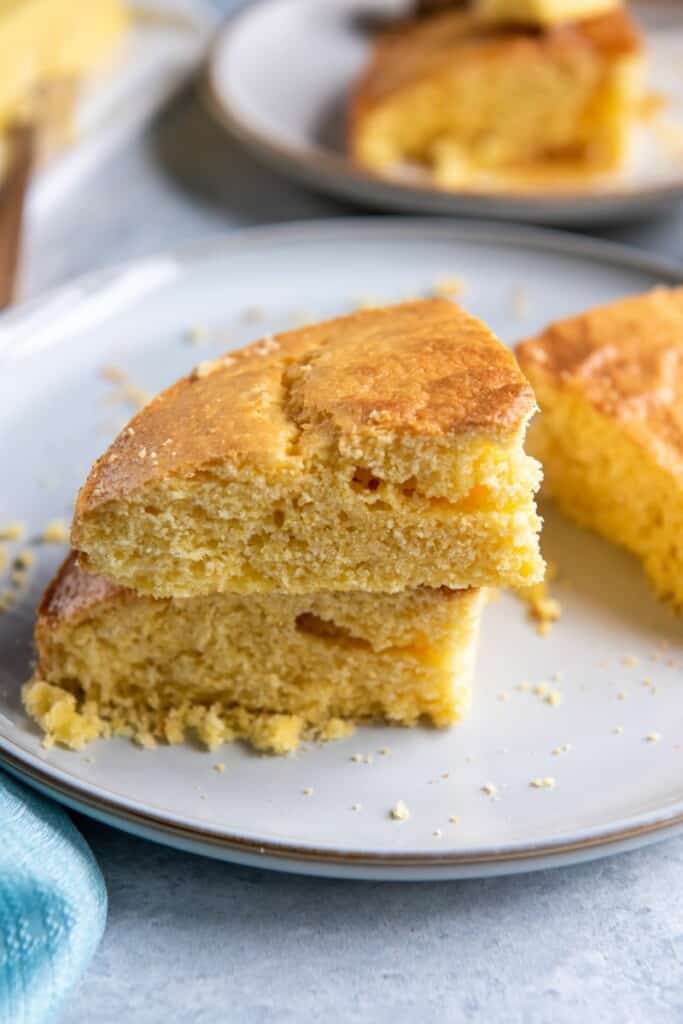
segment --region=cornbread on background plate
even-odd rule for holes
[[[483,323],[447,300],[427,300],[365,311],[261,340],[197,370],[164,392],[142,410],[95,465],[78,499],[72,534],[73,546],[83,553],[84,567],[141,593],[179,598],[214,593],[373,591],[388,593],[421,587],[533,584],[544,575],[537,535],[540,525],[533,499],[541,469],[522,449],[526,425],[536,407],[533,393],[514,358]]]
[[[683,288],[660,288],[551,324],[538,336],[520,343],[517,356],[535,391],[542,409],[529,434],[529,448],[544,464],[544,489],[570,517],[638,555],[658,593],[683,607]]]
[[[124,36],[129,23],[127,5],[121,0],[89,0],[79,3],[69,0],[4,0],[0,5],[0,144],[11,125],[31,116],[44,86],[60,85],[59,93],[51,106],[62,103],[62,109],[51,111],[51,130],[56,132],[55,116],[61,114],[59,127],[65,136],[71,132],[71,115],[80,84],[106,62]]]
[[[506,24],[517,23],[547,27],[590,18],[616,9],[621,6],[621,0],[474,0],[477,11],[487,20]]]
[[[193,733],[209,748],[239,738],[273,754],[291,752],[305,736],[332,739],[349,733],[355,720],[381,718],[400,725],[414,725],[422,717],[441,727],[455,722],[469,708],[471,677],[484,590],[420,589],[395,594],[219,595],[173,600],[141,596],[83,572],[72,553],[49,588],[39,609],[36,637],[39,660],[34,680],[24,688],[24,706],[45,732],[48,744],[56,741],[77,749],[99,736],[123,733],[149,746],[157,740],[174,743]]]
[[[543,30],[525,26],[500,26],[487,22],[479,11],[447,11],[392,30],[379,38],[368,68],[352,93],[350,104],[350,149],[356,161],[377,173],[391,173],[414,164],[430,171],[434,184],[447,189],[552,184],[612,171],[624,164],[629,136],[642,94],[643,46],[638,28],[626,10],[617,9],[603,15]]]

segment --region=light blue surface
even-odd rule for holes
[[[55,1018],[63,1001],[90,961],[103,933],[106,915],[106,893],[102,876],[86,843],[63,811],[0,772],[0,1024],[41,1024]]]
[[[231,866],[154,845],[84,819],[78,819],[106,877],[110,906],[107,932],[89,970],[68,1001],[61,1019],[69,1024],[263,1024],[308,1021],[409,1024],[430,1020],[484,1024],[671,1024],[683,1021],[683,838],[598,863],[523,876],[459,883],[383,884],[312,880]],[[191,97],[185,97],[142,139],[128,149],[46,223],[35,225],[26,248],[25,290],[31,295],[89,269],[247,224],[350,213],[353,209],[282,181],[228,142]],[[599,234],[672,258],[683,259],[683,206],[676,204],[664,215],[643,224],[602,229]]]

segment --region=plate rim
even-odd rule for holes
[[[295,180],[327,192],[383,206],[390,205],[410,211],[455,214],[523,220],[571,221],[594,215],[602,220],[622,214],[637,213],[633,208],[637,202],[645,207],[672,201],[683,196],[683,172],[678,183],[604,190],[599,193],[564,189],[560,192],[494,192],[483,189],[453,191],[396,182],[355,165],[353,161],[323,146],[315,145],[310,151],[279,141],[260,131],[241,115],[236,105],[222,93],[217,84],[217,66],[221,55],[231,44],[248,19],[262,14],[266,8],[292,0],[253,0],[249,5],[241,5],[224,19],[211,41],[202,73],[198,81],[199,94],[210,114],[231,136],[264,161]]]
[[[247,838],[237,833],[203,827],[181,815],[160,815],[127,796],[115,794],[46,762],[41,757],[26,750],[7,735],[0,716],[0,762],[34,786],[48,790],[53,797],[96,817],[105,814],[122,825],[162,834],[169,844],[200,844],[231,860],[265,859],[286,870],[294,870],[293,865],[355,871],[444,869],[456,872],[473,868],[511,870],[531,869],[566,857],[595,856],[660,838],[683,826],[683,797],[663,809],[646,811],[603,825],[530,842],[521,840],[494,848],[447,851],[346,851],[338,847]],[[517,245],[546,252],[583,258],[643,272],[670,284],[683,281],[683,265],[619,244],[559,231],[512,225],[440,218],[398,217],[351,217],[255,226],[201,241],[178,246],[147,257],[126,260],[70,280],[0,315],[0,358],[12,342],[12,327],[61,297],[72,302],[122,274],[162,262],[190,268],[213,257],[216,253],[281,242],[300,244],[370,239],[443,240],[481,244]]]

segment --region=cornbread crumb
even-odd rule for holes
[[[353,803],[351,807],[352,811],[360,811],[362,807],[363,806],[359,803]]]
[[[27,548],[19,552],[15,560],[18,567],[25,569],[31,568],[35,563],[37,559],[35,552]]]
[[[14,521],[4,526],[0,527],[0,540],[9,541],[21,540],[25,536],[26,530],[25,524],[20,521]]]
[[[392,753],[391,748],[388,747],[384,747],[379,749],[378,753],[383,756],[388,756]]]
[[[448,821],[452,824],[456,824],[459,820],[457,816],[453,815],[450,815]]]
[[[302,794],[307,797],[311,797],[313,795],[314,791],[312,787],[306,787],[302,790]]]
[[[559,706],[563,701],[563,695],[559,690],[555,689],[551,689],[549,693],[544,698],[546,703],[552,706]]]
[[[624,666],[630,667],[634,667],[639,664],[639,660],[636,656],[628,654],[622,657],[621,661]]]
[[[7,566],[9,562],[9,556],[7,551],[5,547],[0,546],[0,572],[4,570]]]
[[[533,693],[538,696],[545,698],[548,694],[550,689],[547,683],[542,682],[538,684],[533,687]]]
[[[558,746],[554,748],[551,752],[553,756],[559,756],[565,753],[569,752],[573,749],[571,744],[566,743]]]
[[[0,593],[0,614],[8,611],[16,604],[16,594],[9,590]]]
[[[355,729],[355,725],[352,721],[343,719],[338,717],[333,717],[326,722],[322,727],[319,734],[318,739],[322,741],[332,741],[348,737],[354,733]]]
[[[547,635],[553,623],[561,617],[562,608],[558,600],[552,597],[549,585],[557,578],[558,572],[557,567],[554,563],[548,562],[546,569],[545,579],[529,586],[517,588],[516,593],[527,605],[529,617],[537,622],[537,632],[543,636]]]
[[[618,726],[613,728],[612,732],[616,735],[620,735],[624,733],[624,729],[623,726]]]
[[[550,776],[538,777],[531,780],[530,785],[532,788],[541,789],[553,789],[556,785],[556,781],[554,777]]]
[[[69,542],[69,531],[63,520],[56,519],[49,522],[42,532],[41,538],[44,543],[65,544]]]
[[[410,811],[409,809],[403,800],[398,800],[394,806],[390,809],[390,816],[393,820],[400,821],[404,821],[410,818]]]
[[[526,681],[522,681],[522,682],[518,684],[516,688],[520,692],[529,692],[532,688],[530,682]]]
[[[220,774],[224,774],[226,768],[225,763],[221,762],[217,762],[213,767],[214,771]]]
[[[486,795],[492,798],[496,798],[498,795],[498,789],[497,785],[491,782],[488,782],[481,787],[481,791]]]
[[[461,277],[456,275],[443,275],[437,279],[433,290],[435,295],[440,298],[449,299],[454,299],[462,296],[467,292],[468,288],[467,282]]]
[[[24,587],[27,581],[27,574],[26,570],[22,569],[17,569],[13,571],[11,577],[11,581],[14,586],[18,588]]]
[[[626,691],[622,690],[620,690],[616,695],[618,700],[622,701],[626,699],[628,695]]]
[[[116,366],[104,366],[101,372],[102,377],[116,388],[111,397],[113,401],[129,405],[136,409],[142,409],[151,400],[152,394],[138,386],[126,372]]]
[[[433,837],[437,838],[441,838],[443,834],[441,829],[437,828],[432,833]]]
[[[660,741],[662,737],[660,733],[656,731],[651,731],[653,732],[648,733],[645,738],[646,742],[651,743],[656,743]]]

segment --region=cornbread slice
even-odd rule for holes
[[[520,343],[516,353],[536,392],[542,411],[529,434],[530,449],[543,461],[547,492],[569,516],[639,556],[659,595],[683,606],[683,288],[660,288],[552,324],[537,337]]]
[[[352,94],[350,109],[350,148],[357,162],[374,171],[389,174],[407,162],[428,168],[439,187],[494,186],[497,174],[504,185],[511,175],[519,182],[596,174],[617,168],[624,160],[630,130],[642,91],[643,48],[637,27],[625,10],[542,31],[533,28],[490,25],[478,12],[454,10],[395,29],[380,38],[368,68]]]
[[[482,17],[490,21],[531,25],[546,27],[568,23],[597,16],[616,9],[621,6],[621,0],[475,0],[475,6]]]
[[[241,737],[260,749],[281,753],[294,749],[304,735],[331,738],[347,734],[356,719],[381,719],[412,726],[423,716],[439,727],[453,723],[467,710],[483,590],[418,589],[394,595],[341,594],[295,595],[218,595],[175,600],[143,597],[83,572],[72,553],[46,593],[39,611],[35,635],[39,657],[36,677],[24,690],[25,707],[46,733],[47,740],[77,748],[96,737],[114,734],[132,735],[148,746],[154,741],[180,742],[191,731],[210,747]]]
[[[190,596],[218,592],[316,592],[322,590],[398,591],[424,585],[457,587],[534,582],[543,575],[537,540],[539,524],[533,500],[541,468],[522,451],[526,424],[535,408],[533,394],[513,356],[482,323],[449,301],[431,300],[366,311],[266,339],[227,356],[175,384],[141,411],[94,467],[79,496],[72,532],[73,546],[85,554],[84,567],[153,596]]]
[[[120,0],[89,0],[75,5],[73,0],[0,0],[0,64],[2,71],[0,78],[0,135],[15,120],[29,116],[38,89],[49,82],[78,82],[98,68],[123,37],[129,22],[128,6]]]

